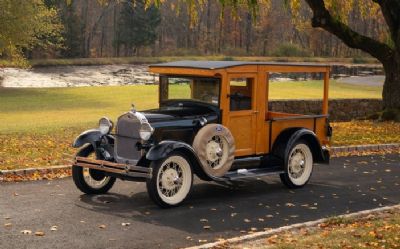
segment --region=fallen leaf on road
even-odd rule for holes
[[[12,219],[10,218],[12,217],[7,217],[9,216],[3,218],[6,220]]]
[[[204,229],[211,229],[211,226],[210,226],[206,225],[208,226],[203,226]]]
[[[249,219],[244,219],[244,222],[248,223],[251,222]]]
[[[257,228],[253,227],[250,229],[250,230],[254,232],[257,231]]]
[[[209,209],[212,211],[216,211],[218,209],[214,208]]]
[[[58,226],[52,226],[50,229],[50,231],[57,231],[58,230]]]
[[[4,227],[11,227],[12,225],[12,223],[6,223],[5,222]]]
[[[35,231],[35,236],[43,236],[46,234],[42,231],[37,231],[36,233]]]
[[[19,196],[19,194],[15,192],[14,191],[14,196]]]
[[[106,227],[106,225],[102,224],[104,225],[99,225],[100,230],[101,229],[105,229]]]
[[[187,236],[186,239],[187,240],[192,240],[192,237],[191,236]]]
[[[288,207],[293,207],[296,206],[292,203],[286,203],[285,205]]]
[[[237,213],[231,213],[231,217],[233,217],[237,215]]]
[[[258,218],[258,221],[263,222],[264,222],[264,219],[262,218]]]
[[[25,235],[29,235],[33,232],[30,230],[22,230],[21,233]]]
[[[200,219],[200,222],[208,222],[208,220],[203,218],[204,219]]]
[[[199,243],[206,243],[207,241],[208,240],[204,240],[201,239],[200,238]]]
[[[121,223],[122,226],[129,226],[131,224],[129,223]]]

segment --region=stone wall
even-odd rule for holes
[[[378,99],[333,99],[329,101],[329,116],[331,121],[348,121],[354,119],[362,119],[382,110],[382,100]],[[274,100],[269,102],[269,110],[273,111],[303,114],[321,114],[322,110],[322,100],[316,100]]]

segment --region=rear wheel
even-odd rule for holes
[[[79,166],[74,165],[72,168],[72,174],[73,180],[78,189],[87,194],[103,194],[108,192],[112,187],[116,181],[115,177],[106,176],[102,171],[87,168],[83,168]],[[91,157],[95,158],[94,148],[90,145],[87,145],[80,150],[77,154],[77,156],[84,157]]]
[[[312,153],[307,143],[303,141],[299,141],[295,143],[289,151],[288,156],[287,154],[284,167],[285,173],[281,174],[280,177],[283,184],[290,188],[298,188],[302,187],[307,184],[311,176],[313,168],[313,158]]]
[[[169,155],[167,158],[152,162],[151,166],[153,170],[152,178],[147,181],[147,190],[150,198],[159,206],[165,208],[177,206],[181,204],[185,200],[191,189],[193,180],[193,173],[189,161],[184,154],[175,152]]]

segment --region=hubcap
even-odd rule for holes
[[[174,162],[170,162],[167,164],[163,165],[159,176],[159,187],[161,191],[165,196],[170,197],[174,195],[179,191],[182,186],[183,178],[182,169],[179,164],[178,164]]]
[[[215,169],[221,167],[223,163],[225,163],[227,155],[227,150],[228,148],[226,140],[222,138],[219,136],[213,136],[208,142],[206,148],[206,152],[207,162],[208,166],[209,166]]]
[[[293,150],[289,162],[289,171],[293,178],[298,178],[303,174],[305,166],[305,157],[304,152],[300,149],[295,149],[297,150]]]

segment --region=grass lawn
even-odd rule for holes
[[[21,167],[32,167],[63,164],[64,153],[72,154],[75,150],[70,146],[75,136],[87,128],[97,127],[98,119],[105,115],[115,120],[120,115],[130,109],[130,104],[134,102],[138,110],[156,107],[158,99],[157,85],[137,85],[135,86],[86,87],[78,88],[50,88],[40,89],[26,88],[22,89],[0,88],[0,169],[11,169]],[[364,127],[370,127],[373,123],[355,123],[357,130],[343,124],[334,125],[335,130],[334,144],[355,144],[368,141],[377,142],[386,142],[390,139],[399,141],[400,125],[386,123],[377,130],[372,125],[370,132],[365,132]],[[309,82],[277,82],[271,83],[271,99],[294,98],[320,98],[322,94],[322,87],[320,82],[313,81]],[[337,83],[333,81],[331,85],[330,94],[331,98],[380,98],[382,87],[362,87]],[[350,136],[345,132],[352,129],[356,130],[359,134]],[[380,140],[375,139],[377,132],[382,135]],[[392,131],[396,131],[397,135],[393,136]]]
[[[22,89],[12,88],[0,88],[0,134],[5,134],[30,131],[37,133],[46,133],[55,129],[77,127],[88,127],[96,125],[99,117],[106,115],[113,119],[130,108],[131,103],[135,103],[138,110],[156,107],[158,100],[158,89],[156,85],[136,85],[131,86],[88,87],[72,88],[26,88]],[[301,98],[306,99],[322,97],[322,86],[320,81],[310,81],[306,82],[271,82],[270,93],[271,99],[280,99]],[[337,83],[333,81],[330,88],[330,98],[380,98],[382,87],[362,87],[346,84]]]
[[[254,249],[259,248],[278,249],[313,248],[317,249],[326,248],[400,248],[400,213],[398,209],[387,213],[379,214],[374,217],[357,219],[341,218],[333,218],[327,223],[320,224],[319,228],[303,229],[295,233],[289,232],[278,234],[265,239],[249,242],[236,246],[229,247],[232,248],[248,248]]]

